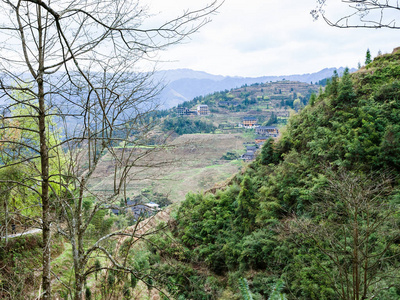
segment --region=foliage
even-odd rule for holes
[[[366,54],[365,65],[371,64],[370,63],[372,62],[370,50],[368,48]]]
[[[238,159],[239,155],[237,153],[230,151],[229,151],[221,157],[221,159],[226,160],[233,160]]]
[[[261,151],[260,159],[260,163],[263,165],[267,165],[271,163],[275,163],[278,162],[278,159],[276,151],[274,151],[274,147],[273,143],[274,143],[272,138],[269,138],[263,145]]]
[[[268,120],[268,121],[263,123],[263,126],[269,126],[275,124],[279,123],[278,122],[278,119],[276,114],[273,112],[272,111],[271,116]]]
[[[241,292],[243,299],[244,300],[253,300],[253,298],[250,291],[247,280],[244,278],[240,278],[239,281],[239,288]]]
[[[42,242],[41,237],[37,235],[30,235],[11,239],[10,239],[6,245],[4,239],[1,240],[0,245],[0,299],[26,299],[26,295],[27,295],[39,288],[40,283],[40,279],[33,275],[32,270],[41,268],[41,260],[40,258]]]
[[[281,291],[282,291],[284,287],[284,283],[283,280],[278,280],[275,284],[273,288],[273,290],[270,295],[269,294],[268,300],[285,300],[287,299],[286,295],[282,294]]]
[[[177,118],[171,118],[165,119],[162,126],[164,131],[171,131],[171,130],[175,132],[179,135],[197,133],[212,133],[218,128],[210,122],[203,121],[198,119],[194,120],[189,118],[179,117]]]
[[[164,250],[164,256],[169,251],[176,261],[195,264],[205,264],[210,271],[229,278],[236,274],[251,272],[249,287],[263,297],[275,297],[274,290],[288,299],[347,299],[341,291],[340,283],[353,283],[352,270],[358,269],[375,287],[356,288],[363,293],[354,292],[354,287],[342,288],[359,299],[374,292],[377,299],[394,299],[400,296],[397,283],[400,277],[399,239],[398,224],[400,220],[396,207],[399,203],[400,139],[400,100],[398,74],[400,69],[399,53],[389,56],[380,56],[369,64],[368,72],[361,70],[353,74],[346,70],[340,79],[336,73],[319,96],[313,96],[311,103],[298,114],[291,117],[287,129],[276,143],[269,141],[265,143],[258,158],[234,178],[228,186],[211,194],[188,194],[178,211],[172,230],[180,251]],[[234,288],[238,281],[227,280],[226,294]],[[390,174],[384,185],[380,183],[385,174]],[[347,185],[354,188],[346,191],[340,188]],[[355,204],[363,198],[363,208]],[[358,240],[354,237],[355,227],[359,233]],[[361,278],[356,285],[366,283]],[[357,260],[353,253],[358,253]]]

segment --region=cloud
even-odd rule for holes
[[[181,45],[174,46],[160,55],[160,59],[172,63],[162,63],[161,67],[165,69],[180,68],[189,68],[216,74],[235,76],[285,75],[314,72],[327,67],[338,67],[343,66],[356,67],[358,62],[364,63],[366,49],[370,48],[372,54],[376,55],[379,50],[383,52],[391,52],[393,48],[397,46],[395,31],[389,30],[346,29],[331,28],[321,20],[314,22],[309,12],[317,5],[315,0],[294,1],[290,0],[253,0],[249,1],[237,0],[226,0],[217,15],[212,16],[212,22],[203,27],[185,43]],[[165,0],[148,0],[152,10],[155,6],[160,13],[158,17],[165,18],[181,13],[185,7],[200,8],[208,2],[203,0],[189,1],[175,0],[174,2]],[[344,11],[342,6],[330,8],[332,13],[340,16]]]

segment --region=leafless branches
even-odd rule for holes
[[[310,12],[316,21],[320,16],[330,26],[341,28],[382,28],[399,29],[400,27],[396,21],[400,12],[399,2],[396,0],[341,0],[342,5],[339,5],[333,1],[327,0],[317,0],[317,7]],[[336,11],[340,11],[340,16],[335,16]]]
[[[153,125],[148,115],[158,107],[154,99],[160,88],[151,81],[152,72],[139,73],[137,65],[141,60],[152,60],[156,52],[181,41],[210,21],[209,16],[214,13],[221,3],[215,1],[199,10],[187,11],[175,18],[152,28],[146,28],[142,23],[148,16],[145,10],[135,1],[105,0],[80,1],[2,0],[0,4],[0,35],[4,41],[0,46],[0,104],[1,108],[0,131],[1,169],[6,170],[11,167],[26,168],[25,176],[17,180],[40,196],[41,220],[43,236],[43,299],[51,299],[50,245],[51,241],[50,224],[62,219],[66,227],[59,226],[60,230],[70,241],[73,246],[76,279],[75,298],[81,299],[85,261],[82,257],[83,241],[89,225],[96,213],[114,203],[132,176],[131,171],[134,166],[147,167],[157,166],[147,159],[151,153],[164,149],[158,145],[149,145],[149,133]],[[99,192],[92,190],[93,174],[99,174],[99,163],[106,157],[113,162],[113,188]],[[82,217],[84,199],[93,198],[94,206],[86,218]],[[13,183],[3,177],[2,184]]]
[[[343,172],[338,175],[327,179],[327,186],[320,190],[321,202],[315,204],[315,216],[311,218],[295,218],[289,222],[290,232],[299,237],[305,237],[312,240],[317,248],[331,264],[318,260],[320,267],[331,280],[332,286],[340,299],[371,299],[383,290],[391,287],[398,279],[398,271],[396,263],[400,254],[397,247],[393,247],[400,237],[399,222],[397,213],[398,209],[390,200],[393,178],[386,174],[367,177],[361,174]]]

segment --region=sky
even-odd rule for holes
[[[372,56],[376,56],[379,50],[383,53],[390,53],[395,47],[400,46],[400,31],[388,29],[341,29],[328,26],[323,20],[314,21],[310,13],[316,6],[316,0],[225,0],[218,12],[210,17],[211,21],[183,43],[170,47],[159,54],[159,60],[158,69],[170,69],[187,68],[216,75],[256,77],[270,75],[285,75],[311,73],[330,67],[342,67],[357,68],[358,63],[364,64],[366,50],[370,49]],[[143,0],[139,3],[148,5],[149,12],[154,15],[151,22],[158,22],[178,15],[186,9],[197,9],[207,4],[211,1],[199,0]],[[339,0],[331,0],[336,2],[336,7],[326,7],[326,11],[334,15],[341,16],[346,10],[347,6],[343,6]]]

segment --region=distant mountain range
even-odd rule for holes
[[[159,71],[155,73],[155,79],[163,83],[165,87],[159,96],[159,100],[163,103],[163,108],[167,109],[176,106],[185,101],[191,100],[197,96],[202,96],[219,91],[240,87],[246,84],[249,85],[256,83],[260,83],[280,81],[284,79],[286,80],[310,83],[314,83],[326,78],[331,78],[335,69],[340,75],[344,70],[343,66],[340,68],[327,68],[315,73],[292,75],[253,77],[233,77],[209,74],[205,72],[186,69],[182,69]],[[356,71],[356,69],[351,69],[350,72]]]

